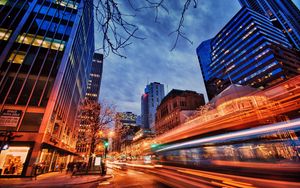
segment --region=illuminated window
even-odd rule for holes
[[[8,0],[0,0],[0,5],[6,5],[6,4]]]
[[[18,64],[22,64],[24,60],[26,53],[27,52],[19,51],[15,51],[17,50],[13,51],[13,53],[11,53],[10,58],[9,56],[8,62],[10,62]]]
[[[73,9],[77,9],[78,5],[78,3],[74,1],[70,0],[71,1],[65,0],[56,0],[55,3],[61,5],[61,6],[65,6]]]
[[[27,36],[24,32],[24,34],[18,36],[17,40],[15,40],[19,43],[26,44],[30,45],[31,44],[34,46],[41,46],[45,48],[50,48],[54,50],[58,50],[61,51],[65,48],[64,47],[65,42],[60,40],[48,38],[49,37],[43,37],[38,35],[34,37],[35,36],[31,34],[27,34]]]
[[[10,36],[12,32],[12,30],[8,30],[6,29],[0,28],[0,40],[6,40],[4,41],[8,40],[8,39]]]

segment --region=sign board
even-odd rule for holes
[[[101,157],[96,157],[95,160],[95,164],[93,165],[97,166],[100,166],[101,164]]]
[[[20,110],[14,110],[4,109],[4,110],[0,112],[0,126],[9,127],[15,127],[17,126],[19,121],[21,117],[22,111]]]

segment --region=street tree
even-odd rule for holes
[[[89,152],[89,158],[88,167],[90,168],[92,165],[93,155],[94,157],[96,147],[99,143],[104,145],[106,140],[107,140],[108,134],[104,133],[108,133],[110,124],[114,121],[115,113],[115,106],[110,104],[102,103],[98,103],[97,101],[89,100],[85,100],[81,106],[81,113],[80,117],[81,121],[81,129],[85,131],[82,132],[84,133],[79,136],[79,143],[86,144],[90,147]],[[106,147],[105,145],[104,148]]]

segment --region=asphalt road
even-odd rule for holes
[[[280,181],[261,178],[255,178],[240,176],[197,170],[179,168],[175,167],[153,168],[148,168],[137,167],[133,168],[129,168],[125,171],[117,169],[111,170],[107,173],[112,174],[112,178],[98,184],[97,188],[153,188],[166,188],[170,187],[181,188],[199,188],[197,187],[204,188],[224,187],[235,188],[296,188],[300,187],[300,183],[296,182]]]
[[[165,183],[166,181],[150,174],[147,174],[143,172],[132,170],[123,171],[121,170],[111,170],[107,173],[112,174],[112,178],[106,181],[102,182],[98,184],[98,188],[167,188],[172,187],[174,186],[170,186]]]

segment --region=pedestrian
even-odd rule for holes
[[[64,165],[65,164],[61,163],[59,168],[61,173],[62,173],[64,166]]]
[[[39,167],[38,164],[34,164],[33,167],[33,176],[36,181],[37,179],[37,172]]]
[[[76,174],[77,170],[77,168],[76,164],[74,164],[72,173],[71,177],[72,177]]]
[[[101,176],[107,175],[106,174],[106,167],[105,162],[102,158],[101,163]]]
[[[67,165],[66,175],[67,173],[68,175],[69,170],[70,172],[71,167],[71,163],[69,162]]]

